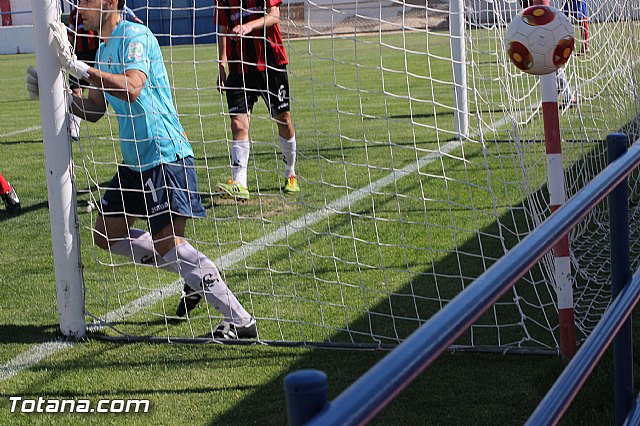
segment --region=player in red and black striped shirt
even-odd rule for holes
[[[247,187],[247,168],[250,146],[249,137],[250,113],[259,96],[263,98],[269,109],[271,116],[277,121],[280,145],[283,154],[286,183],[283,189],[285,193],[300,192],[295,172],[296,148],[295,131],[291,120],[289,85],[286,67],[288,61],[278,23],[280,18],[280,6],[283,0],[216,0],[215,21],[219,30],[218,38],[219,64],[219,89],[225,91],[231,120],[233,137],[232,153],[233,167],[233,178],[227,183],[217,184],[218,195],[239,199],[249,199],[249,193]]]
[[[74,46],[74,51],[78,59],[91,65],[95,62],[96,53],[100,42],[96,31],[88,31],[84,29],[82,18],[78,12],[77,5],[71,5],[71,9],[68,23],[69,30],[68,34],[71,45]],[[82,97],[82,87],[88,87],[90,84],[71,75],[69,77],[69,86],[74,96]],[[79,140],[79,133],[81,118],[71,113],[70,120],[70,136],[75,140]]]

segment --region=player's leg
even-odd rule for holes
[[[570,19],[574,25],[578,25],[580,29],[581,46],[576,53],[578,55],[585,53],[588,49],[589,27],[587,16],[587,8],[586,1],[582,0],[566,0],[563,6],[563,11]]]
[[[558,93],[560,97],[560,105],[564,108],[569,108],[578,104],[577,95],[570,85],[564,68],[559,68],[556,72],[556,77],[557,87]]]
[[[296,192],[300,191],[295,170],[295,166],[297,154],[297,145],[294,128],[290,111],[290,95],[287,71],[285,67],[277,69],[269,69],[266,73],[266,101],[271,113],[277,124],[280,145],[283,156],[285,176],[287,180],[283,190],[288,193]]]
[[[256,99],[255,92],[250,91],[252,85],[250,73],[246,76],[233,74],[227,77],[227,86],[226,95],[229,112],[231,116],[232,142],[232,178],[226,183],[218,183],[216,187],[217,195],[244,200],[249,198],[247,179],[249,154],[250,150],[249,132],[250,124],[250,111]]]
[[[297,154],[297,143],[294,128],[292,122],[290,111],[285,111],[275,116],[279,132],[279,142],[283,156],[284,168],[284,173],[287,180],[283,189],[287,193],[292,193],[299,192],[298,178],[295,169]]]
[[[100,214],[97,219],[93,233],[94,241],[98,247],[127,258],[138,264],[160,267],[166,270],[178,273],[175,265],[165,263],[162,258],[155,250],[151,234],[144,230],[133,228],[135,218],[125,214],[145,214],[145,200],[142,194],[143,187],[139,172],[134,172],[125,167],[120,167],[118,172],[108,185],[101,203]]]
[[[11,186],[8,181],[7,181],[4,177],[0,172],[0,193],[3,194],[7,193],[11,191]]]
[[[172,215],[172,222],[153,235],[157,251],[163,254],[164,260],[168,263],[177,265],[180,275],[193,292],[185,292],[179,303],[176,314],[183,317],[197,305],[197,301],[193,304],[194,296],[203,296],[210,305],[223,315],[224,324],[222,328],[232,329],[239,334],[238,338],[256,338],[255,320],[245,309],[227,286],[214,262],[183,238],[187,217]],[[221,338],[236,338],[228,333],[224,335],[220,334],[213,337]]]
[[[231,126],[233,138],[232,145],[232,180],[240,185],[244,188],[247,188],[248,172],[248,164],[250,149],[249,135],[250,117],[249,113],[239,113],[231,117]]]
[[[587,6],[586,1],[578,0],[578,12],[580,21],[580,25],[582,34],[582,45],[579,52],[584,54],[588,50],[589,36],[589,25],[587,11]]]
[[[581,24],[582,32],[582,38],[583,42],[579,52],[584,54],[587,50],[588,52],[589,44],[589,23],[587,18],[586,17],[581,20],[582,26]]]
[[[113,250],[113,246],[117,246],[128,237],[129,226],[133,224],[136,218],[128,218],[124,215],[108,216],[104,216],[100,214],[97,219],[93,231],[93,238],[95,245],[102,249],[131,258],[131,249],[127,250]]]
[[[7,181],[0,172],[0,196],[2,199],[5,207],[8,212],[14,214],[19,212],[21,207],[19,199],[14,187]]]
[[[176,265],[186,284],[198,295],[203,295],[209,304],[223,315],[224,322],[214,336],[220,338],[256,338],[255,320],[244,308],[227,286],[215,264],[204,254],[191,245],[184,237],[187,217],[205,217],[206,214],[197,191],[197,180],[192,156],[174,163],[162,166],[161,176],[157,173],[151,176],[144,176],[157,183],[155,188],[160,188],[152,198],[147,197],[150,210],[156,214],[150,218],[150,226],[156,249],[167,263]],[[190,306],[186,306],[185,295],[179,303],[177,314],[188,312]]]
[[[158,267],[168,271],[177,273],[178,271],[175,265],[166,263],[159,254],[155,250],[152,237],[150,233],[141,229],[133,228],[134,218],[122,216],[111,216],[105,217],[101,215],[97,219],[94,231],[94,241],[98,247],[127,258],[140,265],[146,265]]]

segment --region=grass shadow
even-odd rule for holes
[[[450,352],[443,355],[380,414],[372,423],[382,425],[422,425],[426,424],[457,425],[466,423],[500,425],[523,424],[565,367],[564,361],[559,357],[528,355],[515,357]],[[501,216],[500,220],[481,230],[455,253],[440,261],[404,287],[403,292],[420,296],[420,289],[434,287],[434,277],[476,277],[485,270],[507,250],[518,244],[517,230],[506,230],[500,223],[526,224],[529,219],[526,215],[528,202],[539,203],[547,199],[546,184],[519,206]],[[602,396],[602,389],[611,388],[611,355],[607,353],[561,421],[562,425],[598,425],[613,422],[613,399],[610,392]],[[290,367],[290,371],[309,368],[322,370],[328,375],[330,387],[329,400],[333,399],[352,382],[350,377],[359,377],[385,355],[384,350],[362,351],[351,357],[342,357],[339,365],[322,350],[314,350],[306,353]],[[429,317],[442,306],[417,305],[419,314],[414,320],[416,306],[403,298],[390,296],[385,302],[373,308],[387,324],[372,324],[370,315],[358,318],[349,325],[350,330],[385,335],[381,328],[387,328],[391,311],[403,319],[394,321],[394,330],[400,339],[407,337],[423,322],[417,318]],[[286,402],[281,388],[286,371],[255,392],[221,417],[212,418],[210,424],[246,422],[247,409],[253,411],[255,418],[269,419],[274,413],[254,413],[261,401],[272,400],[277,391],[283,410]],[[554,333],[557,339],[557,313],[550,299],[541,301],[542,313],[525,312],[527,329],[526,338],[538,339],[537,334],[548,336],[549,332],[541,326],[550,318],[556,318]],[[503,333],[515,335],[509,337],[484,328],[472,329],[461,337],[459,344],[474,338],[474,344],[495,344],[505,338],[519,337],[520,331],[507,329]],[[567,170],[567,174],[577,175],[584,162],[591,162],[601,157],[604,143],[600,143],[584,159]],[[446,280],[439,285],[445,301],[456,296],[459,287],[457,279],[449,285]],[[537,292],[528,281],[521,280],[513,287],[522,294],[530,291]],[[279,413],[273,420],[260,424],[285,424],[287,414]],[[484,257],[470,255],[461,259],[459,253],[484,253]],[[490,317],[484,316],[476,325],[493,319],[494,308]],[[530,281],[538,282],[541,272],[534,272]],[[513,292],[508,292],[502,299],[510,300],[515,296]],[[491,235],[504,235],[504,240],[497,240]],[[513,311],[496,315],[514,315]],[[636,349],[640,345],[636,337]]]

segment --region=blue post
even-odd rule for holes
[[[284,379],[284,385],[286,394],[288,418],[290,426],[301,426],[325,408],[327,404],[328,379],[325,373],[318,370],[309,369],[305,370],[299,370],[289,374]]]
[[[630,264],[628,212],[628,181],[626,177],[608,196],[610,216],[611,256],[612,299],[616,298],[620,292],[628,283],[631,277]],[[621,327],[613,342],[614,366],[615,405],[615,425],[619,426],[623,424],[634,403],[632,330],[631,318],[630,316]],[[607,135],[608,162],[611,163],[627,152],[628,139],[626,135],[619,133]]]

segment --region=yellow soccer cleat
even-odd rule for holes
[[[291,177],[287,178],[287,182],[284,187],[283,191],[288,194],[292,193],[296,193],[300,192],[300,188],[298,184],[298,180],[297,176],[289,176]]]
[[[242,200],[248,200],[250,196],[248,188],[244,187],[238,183],[232,180],[228,180],[227,184],[223,183],[218,183],[216,186],[216,194],[224,198],[228,198]]]

